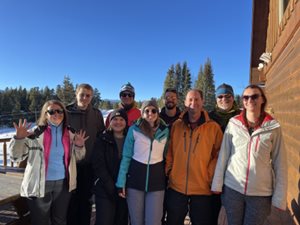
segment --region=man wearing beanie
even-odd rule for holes
[[[141,115],[141,114],[140,110],[137,107],[137,105],[134,99],[135,95],[135,90],[133,86],[132,86],[130,82],[124,84],[121,88],[119,95],[121,101],[119,104],[119,108],[121,108],[125,110],[127,114],[128,118],[128,126],[131,126],[135,120],[136,121]],[[110,113],[107,117],[106,122],[106,127],[110,126],[109,125],[110,117]]]
[[[234,93],[232,88],[230,85],[223,83],[216,90],[216,100],[217,104],[214,110],[209,113],[210,118],[214,120],[220,125],[223,132],[224,132],[230,118],[240,113],[240,110],[234,100]]]
[[[184,224],[185,217],[188,211],[192,224],[211,224],[212,193],[210,189],[211,184],[223,136],[220,126],[214,121],[209,118],[208,114],[203,108],[203,92],[197,89],[193,89],[188,92],[185,99],[186,110],[180,115],[179,119],[174,122],[172,126],[168,150],[167,151],[165,171],[169,178],[167,197],[167,224],[170,225]]]
[[[240,110],[234,100],[234,94],[233,89],[230,85],[223,83],[216,90],[216,99],[217,105],[216,105],[214,110],[209,113],[210,118],[214,120],[220,125],[223,132],[223,134],[225,130],[230,118],[240,113]],[[213,195],[213,205],[212,214],[213,212],[212,219],[212,225],[217,225],[218,223],[218,216],[220,211],[221,205],[221,200],[220,195]]]

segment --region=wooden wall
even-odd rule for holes
[[[283,134],[288,154],[288,207],[296,224],[300,224],[300,139],[300,1],[290,0],[290,6],[288,9],[288,15],[278,29],[278,37],[274,38],[274,34],[267,37],[267,47],[272,54],[272,62],[265,68],[263,72],[265,75],[265,90],[269,101],[268,108],[273,112],[276,119],[278,119],[282,127]],[[272,14],[272,10],[270,10],[270,18],[275,18]],[[268,33],[270,35],[270,29]],[[274,32],[274,27],[272,29]]]

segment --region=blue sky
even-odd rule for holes
[[[141,0],[68,0],[34,1],[0,0],[0,90],[9,87],[15,88],[21,86],[26,88],[47,86],[53,88],[62,83],[64,76],[68,75],[73,83],[89,83],[100,91],[102,99],[118,99],[118,95],[121,85],[129,81],[136,87],[136,99],[142,100],[161,96],[166,73],[171,65],[186,60],[194,81],[196,79],[200,66],[204,64],[207,58],[211,58],[216,86],[224,82],[231,84],[234,88],[236,94],[240,94],[249,81],[251,37],[252,7],[252,0],[216,1],[190,0],[153,0],[149,1]]]

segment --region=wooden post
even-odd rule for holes
[[[3,162],[5,168],[7,165],[7,145],[5,141],[4,140],[3,147]]]

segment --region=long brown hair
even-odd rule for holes
[[[42,107],[40,114],[40,115],[37,121],[37,125],[42,126],[44,126],[48,124],[47,118],[46,115],[48,107],[48,106],[52,105],[56,105],[60,106],[63,110],[64,116],[63,123],[63,127],[67,126],[67,120],[68,118],[66,109],[64,105],[61,101],[57,100],[47,100]]]
[[[157,118],[155,122],[154,123],[154,127],[151,127],[147,120],[146,119],[142,117],[141,120],[140,125],[139,123],[139,128],[140,128],[143,134],[151,139],[155,138],[154,137],[155,132],[160,123],[160,118],[157,114]]]

